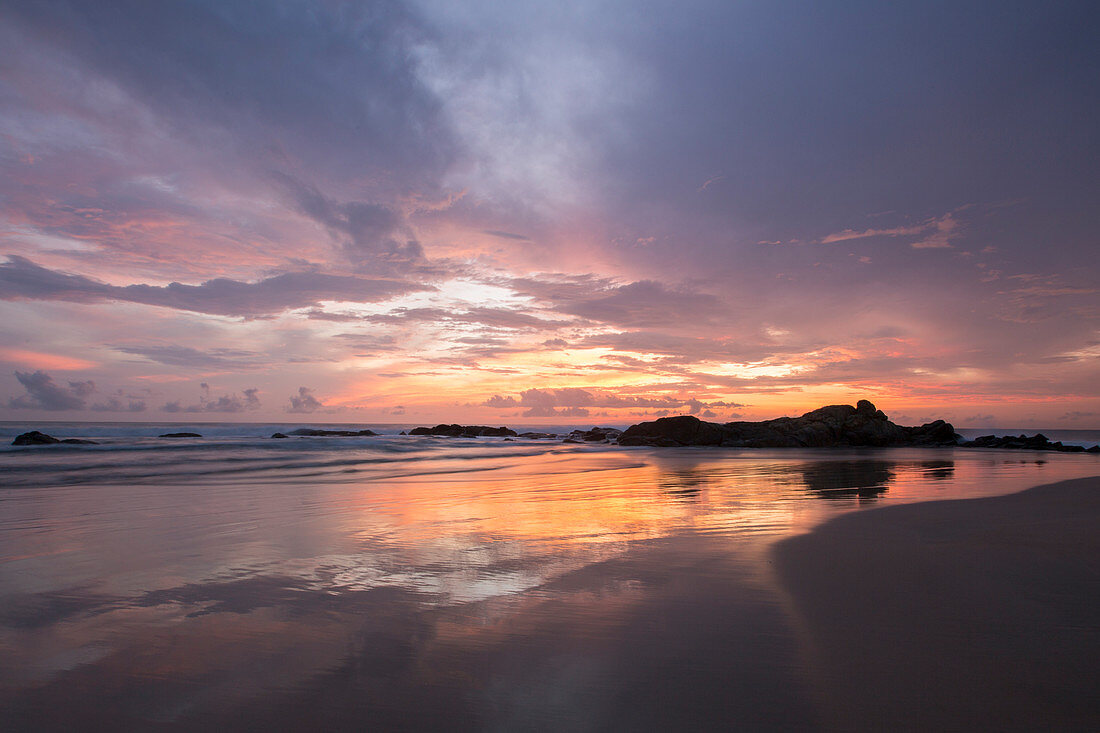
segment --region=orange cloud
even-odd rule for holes
[[[95,362],[77,358],[32,351],[15,349],[0,349],[0,360],[18,364],[25,367],[38,370],[65,371],[73,371],[89,369],[99,365]]]

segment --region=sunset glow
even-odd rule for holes
[[[100,13],[96,4],[12,3],[0,12],[0,257],[0,401],[4,419],[182,420],[535,424],[621,424],[686,412],[717,421],[769,418],[868,397],[901,424],[942,416],[959,426],[1100,427],[1100,274],[1096,266],[1097,171],[1095,65],[1090,40],[1054,34],[1076,24],[1070,12],[1037,7],[964,18],[950,41],[930,46],[915,29],[939,23],[932,8],[834,6],[828,13],[799,6],[715,3],[657,9],[642,23],[630,3],[583,3],[560,12],[426,1],[341,7],[296,2],[271,15],[215,3],[137,5],[121,13]],[[1030,44],[1052,49],[1041,64],[1015,52],[1023,31]]]

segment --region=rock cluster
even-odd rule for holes
[[[441,424],[431,428],[425,427],[418,427],[409,431],[408,435],[429,435],[453,437],[517,437],[517,433],[506,427],[472,426],[463,426],[456,424]]]
[[[575,430],[569,433],[564,442],[571,442],[575,443],[588,442],[609,442],[618,438],[623,434],[623,431],[615,428],[608,428],[594,427],[589,430]]]
[[[98,445],[95,441],[79,439],[59,439],[39,431],[30,431],[16,437],[12,442],[13,446],[45,445],[52,444],[77,444]]]
[[[327,430],[307,428],[299,428],[288,433],[288,435],[299,436],[341,437],[357,437],[374,436],[378,434],[370,430],[361,430],[357,431],[347,430]],[[280,432],[272,435],[273,439],[278,436],[288,437]]]
[[[1082,446],[1074,445],[1065,445],[1059,441],[1053,442],[1040,433],[1033,436],[1022,435],[1018,436],[1000,436],[990,435],[978,437],[975,440],[961,443],[963,447],[1042,450],[1065,452],[1083,452],[1100,453],[1100,444],[1087,449]]]
[[[619,438],[619,445],[762,447],[834,447],[955,445],[961,440],[950,423],[940,420],[917,427],[903,427],[892,422],[868,400],[860,400],[855,407],[848,405],[836,405],[823,407],[795,418],[787,417],[757,422],[710,423],[691,416],[668,417],[631,426]]]

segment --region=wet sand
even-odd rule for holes
[[[828,726],[840,730],[1100,730],[1100,483],[1100,476],[1061,482],[1002,497],[933,502],[885,508],[841,516],[807,534],[782,541],[774,549],[775,570],[801,641],[805,667]]]

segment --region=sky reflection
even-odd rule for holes
[[[364,714],[426,728],[452,717],[475,729],[527,719],[562,725],[638,720],[634,715],[690,715],[689,702],[717,716],[760,715],[768,681],[794,691],[803,683],[766,560],[769,543],[860,505],[991,494],[1095,470],[1091,456],[1055,456],[1043,463],[997,453],[898,450],[831,454],[595,448],[512,461],[500,456],[473,460],[486,470],[363,482],[355,477],[300,485],[235,482],[152,485],[48,486],[6,490],[0,546],[0,701],[30,726],[95,721],[110,726],[172,722],[188,730],[232,719],[246,710],[277,727],[292,727],[309,705],[319,705],[318,719],[340,727]],[[812,716],[809,697],[761,718],[791,722]],[[713,686],[732,675],[747,685],[737,693]],[[677,669],[674,695],[661,669]]]

